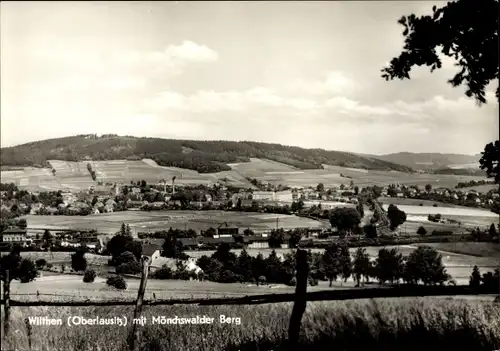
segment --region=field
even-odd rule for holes
[[[97,277],[94,283],[83,283],[81,275],[65,274],[42,272],[42,276],[30,283],[21,283],[17,281],[11,282],[11,295],[13,299],[23,300],[37,300],[37,291],[42,295],[41,299],[58,299],[64,301],[101,300],[121,298],[132,300],[136,298],[140,280],[132,278],[127,278],[127,290],[121,291],[107,286],[104,278]],[[189,298],[224,297],[235,297],[249,295],[275,293],[294,293],[294,288],[283,285],[277,286],[273,285],[259,286],[249,284],[225,284],[207,281],[191,281],[161,280],[149,279],[147,285],[145,299],[153,299],[153,292],[157,299],[178,298]],[[322,290],[317,286],[308,289],[312,291]]]
[[[423,225],[429,233],[433,230],[450,230],[455,233],[464,233],[466,228],[479,227],[483,228],[493,223],[498,222],[499,215],[484,209],[472,208],[439,202],[414,199],[398,198],[382,198],[381,201],[386,211],[390,204],[394,204],[401,210],[407,214],[407,221],[400,228],[401,232],[411,233],[415,233],[419,226]],[[441,214],[443,219],[458,221],[461,225],[454,223],[437,223],[429,221],[427,217],[430,214]],[[438,206],[436,207],[432,206],[435,202]],[[424,206],[418,206],[421,202]]]
[[[398,205],[397,207],[401,210],[408,214],[421,215],[437,214],[441,214],[444,216],[452,215],[450,216],[460,216],[465,217],[470,216],[475,217],[479,217],[498,218],[498,214],[496,214],[490,211],[482,209],[462,207],[437,207],[429,206],[407,205]],[[383,203],[383,207],[385,210],[388,208],[388,204]]]
[[[451,252],[460,254],[469,255],[480,257],[491,257],[496,258],[500,261],[500,245],[495,243],[478,242],[474,242],[468,243],[458,242],[460,243],[433,243],[428,245],[440,250]]]
[[[322,222],[292,215],[284,215],[240,212],[208,211],[169,211],[155,212],[127,211],[88,216],[51,216],[29,215],[24,216],[28,223],[28,228],[64,228],[95,229],[103,233],[114,233],[118,231],[122,223],[128,223],[134,233],[141,231],[167,230],[171,227],[180,229],[191,228],[196,230],[214,228],[227,222],[229,226],[234,226],[242,228],[250,228],[256,231],[261,231],[276,228],[276,217],[280,227],[285,229],[298,227],[309,228],[318,228],[326,226]]]
[[[346,351],[405,350],[409,351],[460,350],[491,351],[500,348],[500,306],[491,302],[468,300],[429,298],[403,298],[399,299],[386,299],[308,303],[302,322],[300,338],[300,349],[319,350],[333,349]],[[244,306],[164,306],[145,307],[142,314],[147,320],[145,326],[139,326],[139,350],[169,350],[173,351],[196,350],[210,351],[227,350],[284,350],[291,308],[290,303]],[[3,346],[12,349],[29,349],[28,340],[24,319],[30,316],[44,316],[61,319],[63,323],[58,326],[32,326],[32,345],[37,350],[86,350],[117,351],[126,350],[126,338],[131,326],[101,325],[67,326],[66,321],[69,316],[81,316],[87,318],[103,318],[124,317],[131,318],[133,311],[131,306],[121,307],[13,307],[11,314],[11,331]],[[206,316],[214,319],[213,324],[182,325],[178,324],[162,325],[152,323],[152,317],[164,316],[168,318]],[[221,315],[236,318],[232,324],[220,323]]]
[[[426,200],[411,198],[386,197],[385,197],[379,197],[378,200],[383,204],[387,204],[387,205],[391,204],[398,205],[407,205],[418,206],[421,204],[427,207],[432,206],[435,204],[439,207],[462,208],[467,209],[471,209],[468,207],[462,206],[449,203],[446,203],[438,201]]]
[[[315,186],[321,182],[327,187],[338,186],[342,184],[348,184],[352,180],[357,186],[384,185],[395,183],[423,186],[429,183],[433,186],[448,187],[452,188],[459,182],[464,182],[472,180],[485,180],[483,177],[425,174],[415,173],[407,173],[392,171],[375,171],[335,166],[324,165],[324,169],[300,170],[288,165],[273,161],[253,158],[251,162],[230,164],[232,170],[217,173],[203,174],[191,170],[172,167],[161,167],[148,158],[138,161],[118,160],[73,162],[54,160],[50,160],[51,165],[57,170],[54,177],[49,169],[25,168],[24,170],[8,171],[1,171],[2,182],[12,182],[23,188],[34,190],[79,189],[85,189],[94,184],[87,169],[87,163],[90,162],[97,174],[97,178],[105,183],[128,183],[132,180],[145,180],[151,183],[157,183],[161,178],[169,181],[176,175],[176,184],[205,184],[222,181],[229,185],[254,188],[246,178],[254,178],[264,182],[287,185],[294,187]]]

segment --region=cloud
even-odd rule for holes
[[[213,62],[218,60],[218,53],[209,47],[189,41],[185,41],[178,45],[171,45],[162,50],[156,51],[100,51],[82,47],[63,47],[55,45],[49,45],[42,48],[32,49],[31,56],[35,63],[39,66],[45,67],[45,72],[37,82],[41,90],[50,85],[52,89],[66,89],[84,91],[136,90],[145,88],[153,81],[159,77],[166,79],[171,76],[182,74],[186,67],[191,64]]]
[[[358,88],[358,84],[350,77],[343,72],[337,71],[330,71],[326,73],[325,78],[321,81],[313,81],[295,80],[284,87],[289,92],[293,94],[320,95],[324,95],[349,94],[353,92]]]
[[[155,71],[164,71],[169,70],[176,73],[181,73],[186,65],[192,63],[204,63],[218,61],[218,53],[209,47],[195,43],[191,41],[185,41],[179,45],[171,45],[160,51],[143,52],[137,51],[126,52],[115,58],[115,61],[127,67],[132,68],[139,66],[152,68]]]
[[[275,91],[271,89],[260,87],[256,87],[248,90],[219,92],[213,91],[199,91],[194,94],[186,96],[172,91],[165,91],[157,94],[152,98],[146,100],[143,106],[148,111],[164,112],[169,111],[201,113],[225,111],[240,112],[264,109],[283,109],[312,112],[318,107],[318,103],[312,99],[294,98],[281,96]]]

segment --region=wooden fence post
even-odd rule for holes
[[[10,279],[9,270],[5,270],[4,283],[4,336],[5,338],[9,331],[10,305]]]
[[[31,338],[32,332],[32,327],[30,323],[28,318],[25,318],[25,322],[27,330],[28,341],[29,349],[31,351],[32,349],[32,342]]]
[[[142,310],[143,299],[146,287],[148,274],[149,270],[149,258],[145,256],[141,257],[142,265],[142,272],[140,284],[134,312],[133,319],[129,322],[132,324],[130,333],[128,337],[128,344],[131,351],[135,350],[137,343],[137,339],[138,339],[136,331],[137,331],[137,327],[134,321],[137,317],[138,318]]]
[[[307,251],[302,249],[298,249],[296,255],[296,284],[295,299],[291,316],[290,321],[288,335],[289,345],[291,350],[298,350],[298,346],[301,326],[301,320],[306,308],[307,300],[307,281],[309,270],[307,255]]]

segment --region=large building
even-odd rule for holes
[[[16,228],[5,229],[0,235],[1,239],[2,242],[21,243],[25,243],[27,240],[27,231],[26,229]]]
[[[275,192],[273,191],[255,191],[254,193],[253,191],[252,198],[254,200],[274,200],[275,196]]]

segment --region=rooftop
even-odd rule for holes
[[[5,230],[1,233],[2,235],[9,234],[26,234],[27,232],[27,230],[26,229],[16,228],[10,228]]]
[[[158,245],[152,244],[144,244],[142,248],[142,256],[147,256],[151,257],[156,251],[161,249]]]

